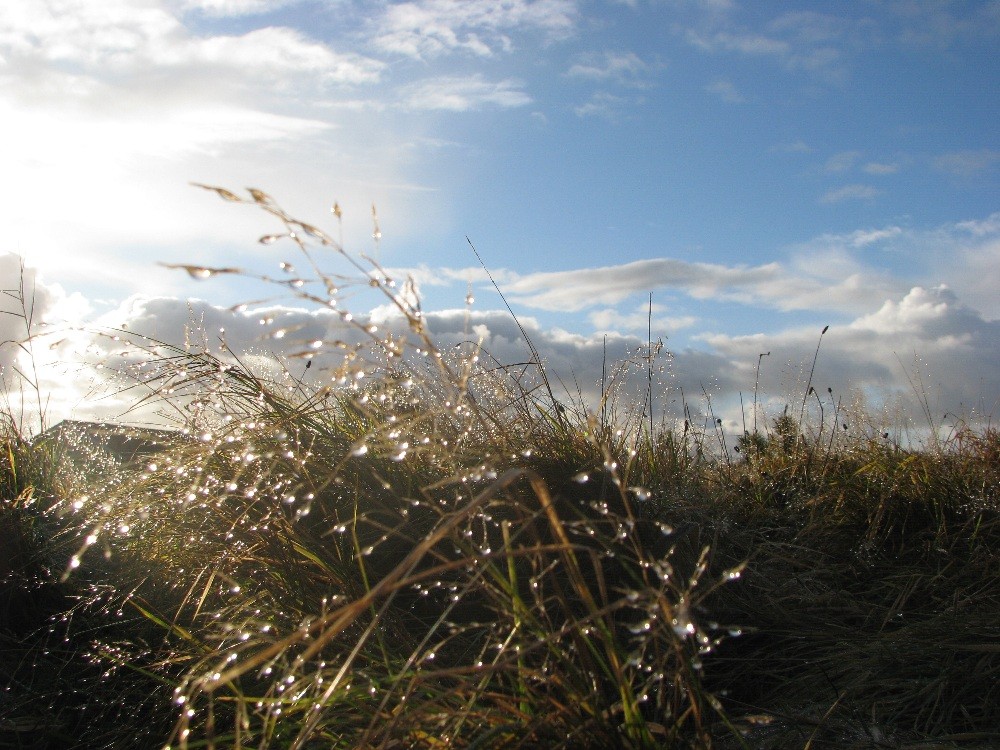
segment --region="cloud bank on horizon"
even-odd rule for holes
[[[196,319],[226,330],[230,346],[286,353],[296,344],[261,333],[262,316],[317,337],[332,336],[337,322],[293,300],[270,299],[242,313],[227,309],[259,292],[228,278],[204,287],[163,263],[235,266],[273,275],[284,255],[253,240],[276,228],[264,216],[220,204],[188,183],[263,187],[304,220],[321,223],[334,199],[343,206],[345,244],[373,253],[395,276],[413,276],[422,293],[430,327],[451,345],[475,335],[499,361],[522,361],[527,353],[518,331],[465,242],[471,236],[517,316],[560,379],[593,398],[605,359],[635,360],[649,337],[665,339],[672,356],[662,361],[663,404],[707,392],[733,426],[740,425],[739,394],[752,390],[760,354],[772,352],[761,371],[761,389],[779,404],[793,398],[826,324],[817,382],[842,394],[852,389],[874,398],[925,398],[937,412],[987,419],[1000,398],[1000,222],[999,63],[1000,3],[847,2],[818,12],[813,4],[682,0],[585,3],[574,0],[340,0],[13,0],[0,6],[0,160],[5,166],[0,286],[12,290],[25,270],[40,315],[64,332],[33,352],[40,363],[77,369],[73,388],[60,374],[52,414],[115,416],[127,406],[123,396],[95,398],[108,374],[91,368],[114,349],[109,338],[83,331],[120,326],[180,343]],[[0,341],[23,339],[16,315],[2,315]],[[10,388],[16,356],[5,343],[0,366]],[[384,239],[372,248],[370,214],[375,202]],[[401,327],[385,310],[352,310]],[[468,312],[460,304],[471,285],[478,303]]]

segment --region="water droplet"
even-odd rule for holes
[[[633,493],[637,500],[645,501],[650,499],[652,495],[651,491],[643,487],[634,486],[629,488],[629,491]]]
[[[747,564],[748,563],[744,562],[724,572],[723,577],[724,580],[730,581],[738,579],[741,575]]]

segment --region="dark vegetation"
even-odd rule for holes
[[[558,403],[540,365],[532,380],[482,365],[475,347],[445,355],[437,350],[418,310],[375,265],[364,268],[342,255],[410,321],[411,339],[381,338],[357,322],[359,345],[343,345],[340,366],[316,387],[283,371],[261,372],[233,355],[178,349],[147,339],[131,339],[130,371],[154,401],[185,417],[174,435],[107,428],[56,430],[30,440],[9,414],[0,438],[0,748],[403,748],[648,748],[985,748],[1000,745],[1000,433],[989,427],[929,433],[918,447],[892,438],[859,412],[838,412],[835,431],[794,406],[739,438],[734,453],[716,451],[721,427],[649,426],[647,413],[609,397],[597,417],[579,405]],[[288,216],[258,190],[247,200],[217,189],[228,201],[254,203],[278,218],[316,273],[322,293],[302,284],[302,298],[333,308],[333,282],[312,263],[312,245],[343,253],[331,237]],[[185,267],[199,278],[235,270]]]

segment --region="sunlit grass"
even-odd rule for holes
[[[599,405],[556,399],[541,361],[516,377],[473,344],[441,352],[411,290],[313,225],[295,221],[259,190],[246,197],[209,187],[230,202],[257,205],[282,225],[264,244],[287,243],[300,257],[283,262],[279,280],[231,268],[180,267],[196,278],[242,273],[332,313],[344,326],[337,338],[297,342],[289,359],[262,363],[221,347],[179,346],[116,332],[126,350],[119,358],[144,407],[157,406],[178,429],[156,452],[126,461],[98,439],[27,439],[10,419],[0,442],[4,570],[3,668],[8,687],[0,739],[11,745],[44,736],[51,747],[440,748],[855,747],[986,746],[999,741],[1000,527],[997,522],[1000,438],[993,428],[963,429],[924,447],[903,446],[858,410],[808,410],[814,391],[734,442],[720,428],[652,424],[648,400],[630,402],[613,371]],[[345,288],[378,291],[407,323],[408,336],[391,336],[342,307]],[[318,250],[341,260],[345,273],[323,271]],[[269,335],[295,343],[296,332],[268,328]]]

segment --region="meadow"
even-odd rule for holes
[[[1000,746],[1000,432],[987,425],[928,425],[920,441],[904,440],[881,417],[808,388],[777,414],[762,414],[743,435],[724,435],[720,424],[653,420],[650,398],[623,396],[620,370],[609,364],[602,403],[590,406],[555,388],[533,346],[531,367],[510,369],[474,344],[441,352],[415,298],[368,258],[351,256],[328,234],[288,215],[267,194],[208,188],[229,202],[255,205],[278,220],[283,230],[260,241],[288,243],[310,276],[274,282],[301,300],[333,310],[357,332],[353,340],[305,342],[295,357],[265,369],[234,353],[109,332],[129,345],[123,373],[142,388],[138,401],[174,416],[174,430],[28,434],[9,410],[0,429],[0,748],[984,748]],[[407,319],[408,337],[388,337],[336,305],[346,279],[323,272],[316,250],[334,253]],[[321,379],[301,375],[328,349],[339,355]],[[237,269],[179,266],[197,279],[237,273]],[[146,448],[125,455],[109,441],[117,433]]]

